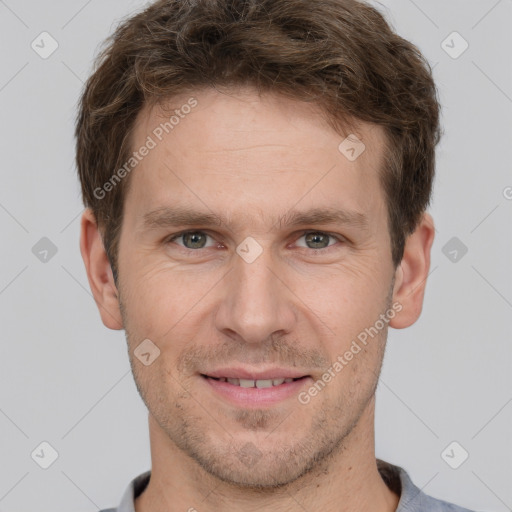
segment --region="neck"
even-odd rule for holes
[[[356,425],[336,450],[311,471],[297,480],[279,488],[251,490],[242,489],[233,484],[220,481],[203,470],[200,466],[173,443],[150,415],[149,419],[152,463],[152,469],[150,481],[145,491],[135,501],[136,512],[163,512],[186,511],[214,512],[220,510],[227,512],[271,510],[275,512],[299,512],[307,511],[338,512],[371,511],[378,512],[395,512],[400,498],[388,488],[378,472],[374,447],[374,400],[372,400]]]

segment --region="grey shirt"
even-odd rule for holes
[[[380,475],[391,490],[401,497],[400,498],[396,512],[473,512],[467,509],[439,499],[434,498],[425,494],[413,483],[408,474],[404,469],[381,460],[377,458],[377,465]],[[129,485],[124,494],[118,507],[99,511],[102,512],[135,512],[134,502],[135,498],[143,492],[149,481],[151,472],[147,471],[134,479]]]

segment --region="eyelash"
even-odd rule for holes
[[[214,237],[206,231],[200,230],[186,230],[168,237],[165,241],[166,245],[173,242],[181,237],[186,234],[195,233],[201,233],[206,235],[213,239]],[[315,230],[307,230],[303,231],[297,240],[311,233],[318,234],[326,235],[342,243],[348,241],[340,235],[336,235],[326,232]],[[180,249],[181,249],[188,253],[194,252],[198,252],[202,250],[214,248],[215,247],[206,247],[198,249],[190,249],[183,246],[179,245]],[[327,252],[337,244],[329,245],[326,248],[312,249],[305,247],[301,247],[301,249],[305,249],[311,251],[320,251]]]

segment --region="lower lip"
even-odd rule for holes
[[[281,402],[291,397],[296,396],[303,387],[309,384],[311,377],[306,377],[276,386],[265,388],[245,388],[225,382],[202,376],[200,377],[219,395],[235,405],[243,407],[255,407],[270,406]]]

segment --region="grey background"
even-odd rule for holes
[[[114,0],[55,0],[50,2],[0,0],[0,107],[1,111],[0,266],[0,511],[90,511],[116,504],[130,479],[150,467],[146,409],[138,395],[130,373],[123,331],[108,331],[101,322],[89,289],[78,246],[81,200],[74,165],[73,124],[77,99],[99,45],[112,30],[116,21],[142,7],[142,2]],[[451,1],[395,0],[380,4],[400,34],[419,46],[433,66],[442,101],[445,135],[438,152],[438,171],[432,213],[436,221],[437,233],[423,315],[416,325],[404,331],[391,331],[377,398],[376,439],[377,456],[408,469],[415,483],[427,493],[476,510],[512,511],[512,415],[511,280],[512,148],[511,0]],[[47,470],[39,467],[30,455],[43,440],[49,442],[60,456]],[[30,46],[43,30],[49,32],[60,46],[48,59],[42,59]],[[458,469],[450,468],[440,453],[455,440],[470,454]],[[455,30],[469,43],[469,48],[455,60],[440,45]],[[58,250],[41,262],[32,249],[45,236]],[[455,246],[442,247],[454,236],[469,249],[465,255]],[[460,40],[447,40],[453,51],[461,48]],[[457,448],[450,459],[457,460],[462,452]]]

